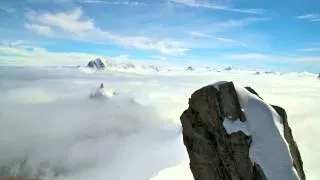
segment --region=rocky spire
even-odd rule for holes
[[[276,140],[283,141],[284,137],[287,143],[280,144],[283,146],[278,148],[276,144],[265,144],[276,150],[267,153],[267,157],[269,157],[275,162],[279,159],[279,163],[282,163],[288,166],[287,171],[276,169],[279,165],[275,164],[267,166],[265,162],[257,161],[251,153],[253,147],[261,137],[255,138],[256,132],[251,132],[254,123],[261,122],[264,116],[264,111],[258,112],[257,119],[245,113],[247,107],[242,107],[244,102],[240,98],[237,91],[232,82],[226,82],[204,87],[194,92],[189,100],[189,106],[180,117],[183,128],[183,139],[189,155],[190,161],[190,167],[195,179],[196,180],[268,180],[273,180],[276,175],[272,174],[273,171],[288,180],[296,179],[305,180],[302,161],[298,148],[293,138],[291,130],[288,123],[285,110],[277,106],[270,106],[265,103],[252,88],[242,89],[243,93],[248,93],[250,97],[260,103],[262,108],[270,108],[265,113],[278,113],[279,118],[282,122],[284,132],[280,132],[277,128],[270,129],[275,136]],[[287,158],[287,162],[280,162],[283,159],[276,156],[278,152],[282,152],[281,148],[286,154],[280,156],[287,156],[293,158]],[[243,127],[245,124],[248,129],[242,128],[235,129],[235,124]],[[262,125],[262,129],[270,127]],[[248,123],[251,126],[247,127]],[[266,129],[267,134],[269,129]],[[271,121],[273,119],[266,119]]]

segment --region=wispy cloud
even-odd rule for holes
[[[221,21],[217,21],[212,23],[211,26],[217,30],[218,31],[224,30],[228,30],[236,28],[239,28],[248,25],[252,23],[256,23],[265,21],[269,21],[271,19],[267,18],[245,18],[243,19],[232,19]]]
[[[33,3],[55,3],[59,4],[64,3],[75,3],[92,4],[99,4],[116,5],[134,6],[144,5],[145,3],[139,1],[121,0],[27,0],[28,2]]]
[[[238,45],[245,46],[245,44],[237,41],[233,39],[219,36],[216,36],[208,34],[201,32],[194,31],[190,32],[190,36],[191,35],[195,37],[208,39],[213,40],[214,40],[218,41],[222,43],[229,43]]]
[[[226,55],[226,58],[231,59],[237,60],[254,61],[261,61],[270,60],[275,56],[271,55],[258,53],[243,53],[239,54],[232,54]]]
[[[320,56],[305,56],[301,57],[296,57],[295,56],[294,61],[299,63],[308,64],[320,66]]]
[[[89,4],[87,3],[100,4],[105,4],[116,5],[120,5],[135,6],[144,5],[144,3],[143,2],[135,1],[121,1],[117,0],[119,1],[114,0],[116,1],[104,0],[83,0],[85,1],[81,1],[81,3],[85,3]]]
[[[189,33],[191,34],[190,35],[197,37],[204,38],[211,38],[213,37],[205,33],[193,31]]]
[[[320,22],[320,14],[318,13],[314,13],[316,14],[306,14],[298,16],[296,16],[297,19],[308,20],[312,22]]]
[[[241,9],[228,6],[220,4],[205,1],[193,0],[170,0],[168,1],[177,4],[179,4],[191,7],[198,8],[204,8],[216,10],[225,11],[242,13],[255,14],[262,14],[266,11],[262,9]]]
[[[150,37],[138,36],[126,36],[118,34],[103,30],[96,26],[93,20],[85,16],[81,8],[76,8],[71,11],[54,13],[48,12],[41,13],[35,12],[30,12],[26,14],[26,18],[28,21],[25,26],[30,30],[42,35],[50,36],[55,35],[60,36],[71,37],[76,40],[89,41],[95,43],[112,43],[128,47],[147,50],[157,51],[163,54],[176,55],[180,55],[185,53],[188,49],[188,43],[181,41],[169,39],[164,39],[158,40]]]
[[[30,47],[36,45],[37,43],[29,41],[23,40],[9,41],[11,40],[4,40],[0,42],[0,46],[15,47]]]
[[[252,61],[272,61],[276,62],[283,61],[281,62],[300,63],[312,65],[320,65],[320,56],[313,56],[293,55],[284,55],[276,54],[258,53],[253,52],[251,53],[230,53],[222,57],[225,59],[233,60]]]
[[[310,47],[308,48],[303,48],[298,50],[301,51],[308,52],[312,52],[316,51],[320,52],[320,47]]]
[[[27,24],[29,23],[25,24],[25,27],[30,30],[38,33],[44,35],[49,36],[53,36],[54,34],[54,33],[51,28],[52,27],[44,25],[36,24]]]

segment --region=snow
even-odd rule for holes
[[[271,106],[267,104],[262,100],[255,95],[251,93],[244,88],[237,86],[236,89],[239,98],[240,104],[244,111],[247,121],[248,128],[241,123],[238,123],[232,127],[229,131],[235,131],[234,129],[238,126],[238,130],[242,130],[246,133],[250,132],[252,138],[252,142],[249,154],[252,161],[260,165],[268,180],[269,179],[275,179],[290,180],[299,179],[295,170],[293,166],[292,158],[290,152],[287,142],[285,141],[283,127],[281,118]],[[230,129],[230,126],[227,126],[227,129]]]
[[[161,179],[168,179],[172,176],[183,177],[174,179],[192,179],[191,173],[188,167],[188,156],[182,140],[181,127],[179,118],[181,114],[188,106],[188,99],[193,92],[201,87],[222,80],[233,81],[240,86],[252,86],[266,101],[284,107],[288,113],[288,118],[303,158],[307,179],[316,180],[320,179],[320,146],[312,137],[320,137],[320,124],[317,120],[320,115],[319,107],[320,97],[319,91],[320,84],[315,75],[269,75],[253,76],[254,71],[243,71],[237,70],[216,72],[196,67],[194,71],[187,71],[185,67],[173,68],[168,72],[166,68],[159,67],[159,72],[135,64],[135,68],[125,69],[121,67],[110,70],[107,64],[106,69],[99,71],[87,68],[51,67],[0,67],[0,167],[7,167],[13,171],[18,172],[24,169],[26,174],[41,173],[44,179],[63,180],[99,179],[136,180],[156,178]],[[101,83],[104,83],[104,90],[110,97],[103,101],[90,99],[90,94],[94,94]]]
[[[248,136],[250,136],[251,135],[249,129],[248,131],[248,127],[247,122],[242,122],[238,119],[234,121],[227,118],[225,118],[223,122],[223,125],[226,130],[228,134],[234,133],[240,131],[247,135]]]
[[[192,180],[194,179],[192,174],[190,170],[189,169],[189,162],[185,162],[176,166],[167,168],[161,171],[154,177],[149,180],[175,180],[179,179],[184,180]]]

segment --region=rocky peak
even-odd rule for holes
[[[103,62],[100,58],[97,58],[94,60],[89,61],[88,65],[87,66],[91,68],[102,69],[106,68],[105,67],[105,64]]]
[[[280,179],[291,180],[296,179],[305,180],[305,175],[303,169],[303,165],[297,145],[293,138],[291,129],[288,123],[285,110],[277,106],[272,106],[265,103],[253,89],[249,87],[237,90],[232,82],[221,82],[214,85],[210,85],[202,88],[194,92],[189,100],[189,106],[180,117],[183,129],[183,139],[190,158],[190,167],[195,179],[196,180],[271,180],[278,176]],[[264,124],[270,125],[273,119],[265,119],[262,117],[274,117],[264,113],[277,113],[280,121],[282,121],[284,132],[280,132],[276,127],[269,129]],[[269,140],[268,136],[256,138],[256,134],[263,135],[258,128],[254,132],[253,126],[259,126],[267,133],[271,133],[277,141]],[[269,162],[260,161],[255,158],[256,154],[252,154],[252,152],[264,153],[262,159],[267,157],[273,160]],[[248,100],[255,105],[253,107],[245,105],[239,94],[242,96],[246,95],[252,99]],[[257,110],[256,116],[248,113],[259,105],[261,109],[267,108],[266,112]],[[272,144],[262,144],[265,142],[284,142],[283,138],[288,143]],[[260,149],[252,149],[258,144]],[[283,166],[285,166],[284,170],[278,168]]]
[[[188,66],[187,69],[189,71],[193,71],[195,69],[191,66]]]

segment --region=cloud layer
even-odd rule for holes
[[[311,137],[319,136],[320,124],[317,120],[319,116],[318,105],[320,84],[314,75],[303,74],[271,75],[253,75],[253,72],[239,71],[208,71],[204,72],[196,71],[159,72],[147,74],[85,71],[85,69],[67,68],[40,68],[30,67],[16,68],[0,67],[0,92],[3,96],[0,100],[0,132],[0,167],[2,175],[38,175],[58,180],[101,179],[138,180],[151,178],[163,169],[174,166],[160,173],[158,179],[162,176],[164,180],[190,178],[190,171],[187,165],[178,166],[189,161],[182,141],[179,117],[188,104],[189,95],[200,87],[222,80],[231,80],[242,86],[252,86],[267,102],[281,106],[286,109],[295,139],[301,152],[308,179],[313,180],[319,179],[320,146]],[[118,92],[110,99],[90,99],[89,95],[96,90],[100,83],[104,83],[106,92]]]

